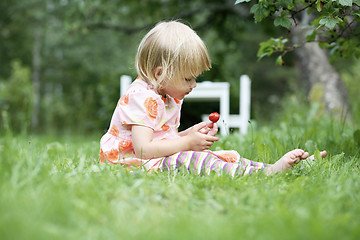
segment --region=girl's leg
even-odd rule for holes
[[[281,158],[267,169],[267,174],[273,174],[283,172],[291,168],[302,160],[306,159],[313,160],[315,159],[314,155],[313,155],[309,157],[309,153],[301,149],[296,149],[287,153]],[[320,151],[320,155],[322,158],[326,157],[327,153],[326,151],[322,151],[321,153]]]
[[[165,158],[159,165],[160,171],[167,171],[165,170],[173,171],[181,169],[185,169],[186,171],[200,175],[209,175],[213,172],[217,173],[218,175],[227,174],[232,177],[251,174],[266,169],[266,174],[272,174],[285,171],[297,164],[302,160],[308,158],[313,160],[314,156],[309,156],[309,154],[300,149],[296,149],[287,153],[274,164],[269,164],[257,162],[242,158],[237,162],[233,163],[225,162],[210,152],[200,152],[194,151],[180,152]],[[326,151],[319,152],[322,158],[326,157],[327,153]]]
[[[227,174],[233,177],[242,175],[246,175],[258,172],[258,171],[266,168],[269,166],[268,164],[251,161],[244,158],[238,162],[232,163],[225,162],[220,159],[213,154],[209,152],[185,151],[187,152],[180,152],[165,158],[160,165],[160,170],[163,171],[169,170],[170,171],[174,171],[179,169],[183,169],[191,173],[199,175],[210,175],[213,171],[219,175],[223,174]]]
[[[241,161],[242,161],[244,166],[246,166],[245,170],[245,174],[250,174],[254,172],[259,172],[257,171],[262,170],[271,166],[271,164],[267,164],[265,163],[252,161],[245,158],[241,158],[240,162]]]

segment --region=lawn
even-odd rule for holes
[[[168,172],[148,174],[140,170],[128,171],[119,166],[98,163],[98,142],[101,134],[94,136],[66,135],[59,136],[31,135],[14,135],[9,132],[0,138],[0,233],[1,239],[270,239],[360,239],[360,169],[359,142],[354,125],[342,123],[329,118],[289,113],[275,124],[259,126],[254,121],[251,125],[247,136],[241,136],[235,133],[222,137],[220,141],[214,145],[213,149],[236,149],[245,157],[255,160],[271,163],[293,148],[303,148],[312,153],[324,149],[329,151],[328,157],[311,162],[303,162],[285,173],[272,176],[261,174],[231,178],[227,176],[196,176],[181,172],[170,174]]]

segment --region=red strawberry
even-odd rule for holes
[[[215,112],[211,113],[209,116],[209,120],[214,123],[215,123],[219,120],[220,116],[219,113]]]

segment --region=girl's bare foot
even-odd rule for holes
[[[309,157],[309,158],[310,160],[314,160],[315,159],[314,155],[310,156],[310,158],[308,152],[305,152],[301,149],[296,149],[287,153],[274,164],[270,167],[268,168],[267,173],[268,175],[273,174],[280,172],[283,172],[291,168],[295,165],[299,163],[300,161],[305,159]],[[327,151],[323,151],[319,153],[323,158],[327,155]]]

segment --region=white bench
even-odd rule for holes
[[[188,95],[185,98],[189,100],[200,101],[220,101],[219,111],[220,117],[219,125],[221,134],[224,135],[228,134],[230,128],[239,128],[242,134],[246,134],[250,118],[251,88],[251,81],[247,75],[242,75],[240,78],[240,105],[239,114],[230,114],[230,84],[227,82],[212,82],[208,81],[197,83],[197,87]],[[124,75],[120,77],[120,97],[124,94],[126,90],[131,83],[132,79],[130,76]],[[202,115],[202,121],[208,121],[208,115]]]

